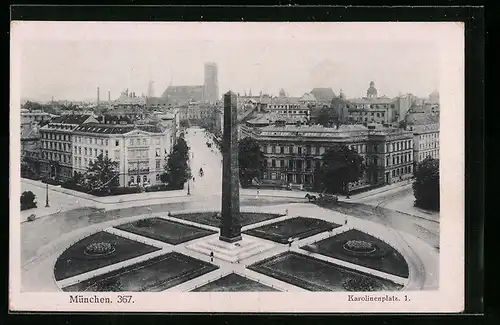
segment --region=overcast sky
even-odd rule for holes
[[[79,33],[73,33],[74,37],[57,38],[41,37],[21,41],[20,74],[21,97],[41,100],[58,99],[79,100],[96,98],[96,86],[101,88],[101,100],[106,100],[109,89],[113,100],[126,88],[139,94],[147,94],[148,80],[154,80],[155,95],[160,96],[170,82],[174,85],[203,85],[203,66],[205,62],[212,61],[218,63],[219,94],[232,90],[242,94],[250,89],[256,95],[260,90],[276,95],[282,87],[291,96],[299,96],[315,87],[332,87],[337,95],[341,88],[348,98],[365,96],[370,81],[374,81],[380,95],[394,96],[409,92],[425,98],[433,91],[439,89],[440,62],[439,49],[435,41],[412,37],[393,40],[352,36],[339,39],[322,39],[318,37],[245,37],[245,28],[239,28],[241,37],[223,38],[211,35],[205,25],[203,37],[192,37],[188,32],[184,37],[180,31],[174,39],[149,39],[134,35],[130,37],[114,37],[83,40]],[[98,28],[102,35],[107,35],[106,25]],[[69,31],[64,36],[73,35]]]

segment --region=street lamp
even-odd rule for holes
[[[49,205],[48,190],[48,183],[46,183],[46,203],[45,207],[50,207]]]
[[[190,183],[188,179],[187,184],[187,195],[188,195],[192,194],[190,192]]]

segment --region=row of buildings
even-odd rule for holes
[[[259,95],[258,99],[251,96],[238,96],[238,105],[247,109],[254,107],[256,114],[240,126],[240,137],[253,137],[259,144],[266,157],[265,169],[262,176],[263,182],[277,185],[298,184],[302,186],[312,186],[315,182],[315,174],[320,167],[322,154],[335,144],[343,144],[357,152],[364,160],[366,168],[363,176],[356,182],[349,185],[351,189],[369,186],[388,184],[405,180],[412,177],[416,165],[427,157],[439,158],[439,93],[432,93],[427,100],[421,100],[410,94],[402,95],[392,99],[385,96],[380,97],[372,81],[364,98],[346,99],[342,91],[337,97],[330,88],[315,89],[299,98],[289,98],[282,89],[278,97]],[[337,116],[337,124],[324,126],[317,124],[316,117],[318,110],[326,108]]]
[[[366,126],[362,125],[342,125],[338,127],[325,127],[318,125],[294,125],[278,124],[259,127],[248,124],[240,127],[242,137],[250,137],[256,140],[259,144],[266,157],[265,167],[262,177],[264,183],[286,185],[292,183],[311,187],[315,182],[315,175],[321,164],[321,156],[329,148],[336,144],[342,144],[354,150],[363,158],[366,167],[364,175],[356,182],[349,185],[351,189],[367,186],[389,184],[405,180],[412,177],[415,165],[427,157],[439,158],[439,124],[413,125],[405,129],[390,127],[386,127],[376,124]]]
[[[148,185],[160,183],[160,176],[164,171],[165,162],[176,139],[179,135],[179,115],[173,111],[168,113],[162,112],[156,112],[143,119],[131,119],[125,116],[107,115],[100,116],[83,114],[65,115],[53,118],[48,123],[41,127],[35,123],[30,127],[21,132],[21,159],[33,172],[41,177],[62,181],[72,178],[75,172],[85,172],[90,164],[100,155],[107,157],[118,163],[120,186]]]

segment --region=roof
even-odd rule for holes
[[[135,97],[129,96],[125,93],[121,93],[120,97],[113,102],[114,105],[145,105],[146,103],[146,97],[140,96]]]
[[[350,103],[355,104],[389,104],[395,101],[394,100],[388,97],[386,97],[382,96],[384,97],[368,98],[355,98],[346,100]]]
[[[336,97],[332,89],[333,88],[313,88],[310,93],[311,93],[318,102],[328,102],[328,103],[335,97]]]
[[[125,134],[130,132],[136,129],[147,132],[152,133],[162,133],[160,126],[154,125],[135,125],[131,124],[123,125],[119,125],[96,123],[89,123],[78,126],[74,131],[75,132],[95,133],[102,134]]]
[[[306,93],[300,97],[300,101],[305,101],[316,102],[316,98],[314,97],[315,96],[309,93]]]
[[[414,133],[420,133],[435,132],[439,132],[439,124],[437,123],[431,123],[433,124],[414,125],[411,126],[411,131]]]
[[[411,113],[407,114],[405,118],[407,125],[419,125],[432,124],[439,123],[439,115],[432,114],[428,113],[422,113],[414,112],[416,113]]]
[[[286,105],[288,104],[297,105],[300,103],[299,98],[295,97],[276,97],[271,99],[271,104],[280,105]]]
[[[53,118],[50,122],[52,125],[52,123],[71,124],[79,125],[84,123],[85,121],[91,117],[91,115],[83,114],[73,114],[69,115],[66,115],[58,117]]]

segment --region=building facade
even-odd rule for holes
[[[98,122],[92,115],[66,115],[54,119],[48,124],[40,128],[41,147],[40,174],[42,178],[49,178],[62,181],[72,178],[73,174],[72,139],[72,132],[82,124]]]
[[[93,123],[87,123],[75,129],[72,136],[73,148],[72,147],[73,157],[72,165],[74,170],[83,173],[87,170],[90,163],[100,155],[107,157],[118,163],[119,179],[120,186],[145,186],[161,183],[160,176],[164,171],[164,167],[172,146],[172,129],[162,127],[158,125],[124,125]]]
[[[417,164],[424,160],[425,158],[430,157],[438,160],[440,155],[439,150],[440,146],[439,141],[439,123],[432,123],[434,124],[412,125],[407,128],[413,133],[414,137],[414,156],[415,164]]]
[[[300,184],[307,187],[313,186],[317,172],[320,168],[322,163],[322,155],[335,144],[344,145],[355,151],[364,159],[365,171],[358,181],[348,184],[351,190],[368,186],[388,184],[406,179],[412,176],[413,142],[412,133],[399,129],[357,125],[344,125],[337,128],[331,128],[315,126],[269,126],[258,128],[241,127],[243,137],[253,137],[259,144],[266,157],[265,168],[262,176],[263,182],[270,182],[278,185],[295,184]]]

